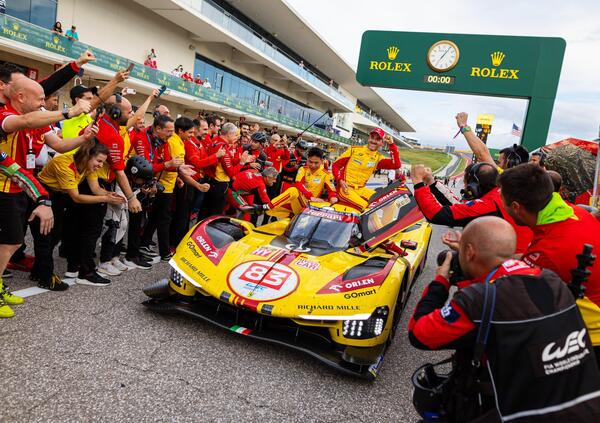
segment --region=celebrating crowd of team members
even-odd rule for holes
[[[12,276],[10,269],[30,272],[30,278],[49,291],[62,291],[70,286],[55,272],[55,247],[68,264],[64,277],[83,285],[108,286],[112,277],[132,269],[150,269],[155,263],[168,261],[193,222],[226,212],[254,222],[294,216],[311,202],[339,203],[364,211],[373,192],[366,183],[378,169],[400,169],[400,156],[393,139],[378,128],[371,131],[367,145],[350,147],[331,166],[324,151],[300,139],[292,140],[274,130],[264,133],[258,124],[224,122],[224,118],[214,114],[173,118],[165,105],[153,105],[153,123],[147,126],[144,117],[161,90],[156,90],[136,108],[116,87],[128,78],[128,71],[120,71],[101,89],[75,85],[70,91],[72,106],[59,112],[56,91],[69,82],[94,55],[88,52],[38,83],[24,76],[17,67],[6,63],[0,67],[0,269],[3,279]],[[467,124],[467,113],[458,113],[456,122],[478,161],[465,169],[463,197],[458,199],[421,164],[411,167],[415,198],[426,219],[437,224],[465,227],[464,234],[452,230],[441,239],[454,253],[449,252],[417,306],[409,326],[410,341],[419,349],[457,349],[452,395],[443,397],[448,421],[467,421],[492,409],[503,417],[518,415],[591,416],[599,411],[600,377],[591,345],[600,358],[600,259],[591,266],[584,295],[573,296],[567,288],[585,243],[595,246],[600,238],[600,222],[584,208],[567,203],[558,193],[563,175],[544,169],[541,155],[530,155],[521,145],[501,150],[498,164]],[[547,392],[534,376],[546,364],[533,361],[522,375],[521,387],[539,383],[538,395],[517,405],[506,396],[511,384],[499,372],[516,363],[493,354],[502,347],[515,357],[525,351],[533,351],[547,338],[569,349],[552,355],[544,348],[544,362],[552,362],[558,393]],[[530,335],[521,338],[499,327],[490,339],[480,340],[481,326],[488,311],[487,284],[494,284],[494,316]],[[13,317],[12,305],[22,304],[24,299],[11,293],[2,280],[0,284],[0,317]],[[563,373],[560,358],[572,352],[569,333],[577,333],[577,352],[589,347],[590,351],[568,365],[569,373]],[[501,392],[466,390],[463,378],[469,378],[473,387],[492,382]],[[470,365],[487,357],[493,365],[488,378]],[[34,256],[25,255],[24,237],[28,226],[32,235]],[[459,287],[448,304],[450,284]],[[485,324],[496,329],[497,321],[490,320]],[[451,278],[450,268],[461,273]],[[389,158],[381,152],[387,144]]]
[[[29,79],[15,65],[7,64],[0,66],[0,148],[0,272],[3,278],[0,288],[0,317],[13,317],[12,306],[23,303],[23,299],[11,293],[3,282],[16,270],[29,272],[29,277],[41,287],[53,291],[68,290],[67,279],[88,286],[108,286],[112,277],[132,269],[150,269],[155,263],[168,261],[193,221],[225,213],[234,214],[255,223],[264,212],[263,221],[294,216],[311,202],[335,202],[344,197],[362,211],[372,192],[366,188],[366,182],[375,169],[400,167],[398,151],[391,138],[378,129],[372,132],[367,146],[350,148],[333,168],[338,183],[334,184],[326,152],[300,139],[293,140],[275,130],[261,131],[259,124],[225,122],[223,117],[214,114],[198,115],[193,119],[183,116],[174,119],[165,104],[150,104],[161,96],[158,89],[136,108],[117,86],[128,78],[128,71],[120,71],[102,88],[75,85],[70,90],[71,107],[59,111],[57,91],[75,76],[83,65],[96,58],[86,51],[78,60],[68,64],[40,82]],[[55,270],[55,248],[68,266],[62,278]],[[34,256],[25,254],[24,239],[28,226],[32,235]],[[380,150],[385,140],[393,157],[387,160]],[[144,117],[151,112],[154,120],[147,126]]]

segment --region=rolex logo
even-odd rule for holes
[[[54,38],[53,36],[53,42],[56,44],[60,43],[59,42],[59,38],[55,36]]]
[[[505,57],[505,55],[504,53],[500,51],[495,51],[497,52],[493,52],[490,56],[492,61],[493,66],[500,66]]]
[[[18,31],[20,28],[19,24],[15,22],[12,26],[14,31]]]
[[[399,51],[399,48],[395,46],[391,46],[387,48],[387,53],[389,61],[390,60],[395,60]]]

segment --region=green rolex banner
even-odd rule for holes
[[[520,98],[529,99],[528,112],[523,131],[522,144],[531,150],[545,144],[560,75],[566,42],[561,38],[453,34],[381,31],[367,31],[363,34],[356,79],[361,85],[414,90]]]

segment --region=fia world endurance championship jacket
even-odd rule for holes
[[[479,372],[492,382],[490,392],[482,392],[483,396],[491,397],[495,407],[485,413],[486,421],[547,422],[579,421],[584,422],[598,421],[600,414],[600,375],[588,334],[572,295],[564,282],[552,271],[532,268],[522,261],[507,260],[488,275],[489,282],[485,283],[482,277],[464,283],[446,306],[450,283],[439,275],[426,289],[409,324],[409,338],[413,346],[422,349],[455,349],[464,360],[471,361],[480,324],[485,316],[491,316],[489,333],[485,347],[482,365]],[[455,372],[454,379],[464,378],[465,373]]]

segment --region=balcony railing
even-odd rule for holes
[[[386,124],[381,120],[374,116],[368,113],[363,110],[362,110],[358,113],[362,116],[377,124],[380,127],[390,134],[393,134],[399,137],[400,136],[400,132]]]
[[[264,39],[245,24],[214,3],[204,0],[182,0],[182,1],[217,25],[233,34],[249,44],[293,73],[307,81],[320,90],[341,102],[350,109],[354,109],[354,103],[335,88],[326,83],[306,69],[302,67],[283,52]]]
[[[35,47],[73,59],[77,58],[86,50],[91,50],[97,58],[93,65],[115,72],[124,69],[131,63],[136,63],[129,77],[153,84],[157,86],[165,85],[169,90],[185,94],[198,99],[208,101],[246,113],[258,116],[282,124],[290,126],[301,131],[307,126],[304,122],[276,113],[271,112],[258,106],[188,81],[182,79],[161,71],[147,67],[141,64],[78,41],[71,41],[46,29],[7,15],[0,15],[0,37],[16,42]],[[309,130],[310,133],[347,144],[352,144],[351,140],[314,127]]]

